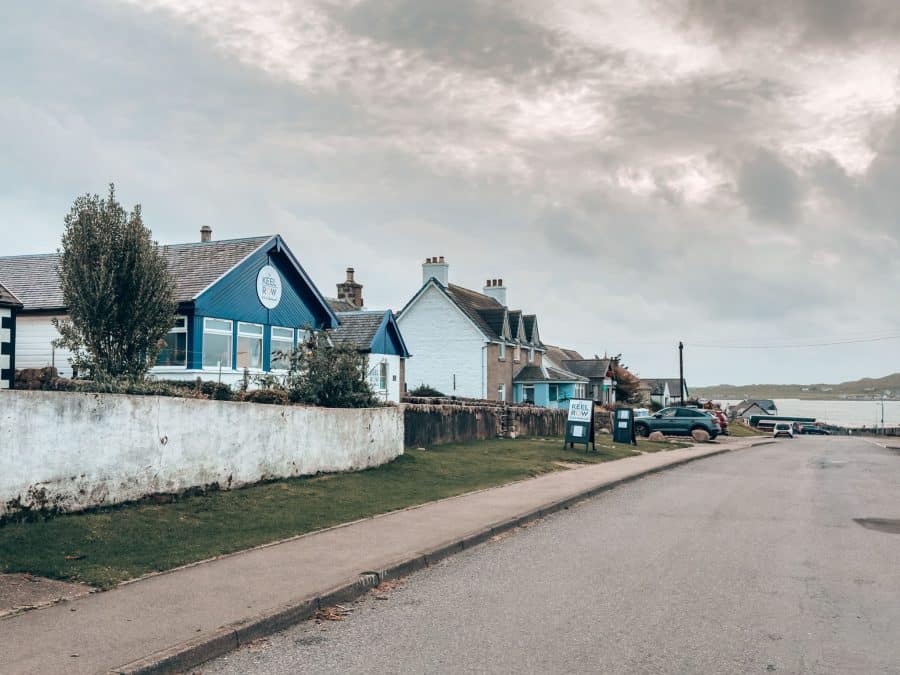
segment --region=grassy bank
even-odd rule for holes
[[[367,471],[282,480],[241,489],[187,497],[165,504],[134,504],[91,513],[66,515],[40,522],[0,526],[0,572],[28,572],[47,577],[77,580],[107,588],[127,579],[381,513],[562,469],[558,462],[597,463],[634,455],[631,448],[604,442],[597,445],[597,453],[564,449],[560,439],[500,439],[410,451],[390,464]],[[655,449],[660,445],[641,440],[638,449]]]
[[[770,435],[761,432],[735,420],[728,423],[728,437],[735,438],[759,436],[763,436]]]

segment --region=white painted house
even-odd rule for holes
[[[443,257],[427,258],[422,268],[422,286],[397,316],[397,322],[410,351],[416,356],[407,363],[406,382],[409,391],[425,384],[449,396],[486,399],[515,403],[528,402],[543,406],[564,407],[572,397],[584,397],[588,379],[565,370],[548,367],[542,362],[546,347],[541,343],[536,316],[507,308],[507,290],[501,279],[489,279],[481,293],[449,282],[449,266]]]

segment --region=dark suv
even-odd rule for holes
[[[702,410],[682,407],[668,407],[649,417],[642,417],[635,420],[634,425],[636,434],[646,437],[655,430],[667,435],[691,435],[694,430],[703,430],[709,433],[710,439],[714,439],[721,431],[718,422]]]

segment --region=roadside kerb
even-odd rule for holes
[[[772,444],[771,439],[711,450],[698,455],[690,456],[619,479],[597,484],[588,489],[544,505],[525,514],[499,521],[474,533],[456,538],[430,550],[416,553],[389,565],[379,571],[362,572],[359,576],[314,597],[303,598],[236,624],[221,628],[205,636],[173,646],[109,671],[110,675],[158,675],[183,672],[205,662],[225,655],[253,641],[270,635],[313,617],[318,610],[355,600],[364,595],[383,581],[401,578],[435,564],[446,558],[488,541],[497,536],[557,512],[568,509],[585,500],[630,482],[698,460],[716,456],[735,450]]]

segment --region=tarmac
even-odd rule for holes
[[[636,478],[695,460],[768,442],[757,437],[732,442],[702,445],[632,457],[551,474],[369,518],[135,580],[112,589],[0,619],[0,673],[179,673],[313,616],[317,610],[354,599],[385,580],[401,577],[523,524]]]

